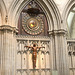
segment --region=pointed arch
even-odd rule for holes
[[[0,8],[1,16],[2,24],[5,24],[5,17],[7,13],[6,7],[4,1],[2,0],[0,2]]]
[[[75,6],[75,0],[69,0],[67,3],[63,12],[62,17],[64,21],[64,28],[67,29],[67,19],[71,9]]]
[[[75,16],[74,14],[72,21],[70,29],[70,38],[75,38]]]
[[[56,5],[53,0],[46,0],[48,1],[42,0],[36,0],[37,4],[41,6],[43,11],[44,11],[45,14],[48,22],[49,30],[49,31],[61,29],[62,28],[61,23],[61,17],[58,9]],[[9,8],[11,8],[9,12],[9,16],[12,16],[8,19],[10,19],[11,25],[16,27],[17,28],[18,19],[21,12],[26,5],[31,1],[33,0],[18,0],[20,1],[16,0],[13,2],[15,3],[12,3],[11,7]]]

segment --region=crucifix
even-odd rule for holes
[[[39,49],[42,48],[46,48],[44,47],[36,47],[36,44],[33,44],[33,46],[24,46],[32,49],[30,50],[33,51],[32,55],[33,67],[34,69],[36,66],[36,61],[37,53],[37,49],[41,50]]]

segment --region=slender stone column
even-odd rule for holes
[[[52,75],[55,74],[53,72],[57,73],[54,75],[69,75],[69,68],[68,61],[68,57],[67,44],[66,38],[65,34],[66,36],[66,31],[64,30],[58,30],[56,31],[51,31],[50,33],[51,37],[50,35],[51,41],[51,53],[52,67],[52,71],[53,69]],[[56,71],[58,72],[55,72]]]
[[[0,70],[1,68],[0,72],[0,75],[15,75],[15,55],[16,51],[15,53],[16,49],[16,46],[15,48],[16,44],[16,38],[14,36],[15,28],[5,25],[1,26],[0,27],[0,42],[1,40],[0,45],[0,54],[1,52],[0,57],[0,64],[1,62],[0,67],[1,65]],[[15,44],[15,45],[14,46],[14,44]]]
[[[2,47],[1,38],[1,30],[0,33],[0,75],[1,75],[1,68],[2,70],[1,64],[2,66],[1,60],[2,52],[1,51]]]

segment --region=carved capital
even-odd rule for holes
[[[14,27],[12,27],[8,25],[3,25],[1,26],[0,27],[0,31],[9,30],[7,31],[12,31],[16,33],[19,31]]]
[[[63,29],[58,29],[60,30],[55,30],[49,31],[49,35],[66,35],[67,33],[67,31]]]

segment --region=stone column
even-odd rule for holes
[[[15,60],[16,46],[16,39],[14,35],[16,34],[14,34],[16,31],[16,29],[12,27],[7,25],[2,25],[4,26],[0,26],[0,64],[1,62],[0,67],[1,65],[0,70],[1,70],[0,75],[15,75],[15,70],[16,72],[15,67]]]
[[[54,30],[50,32],[49,31],[51,42],[51,55],[52,69],[52,75],[69,75],[69,71],[68,58],[67,44],[66,37],[66,31],[64,30]]]

